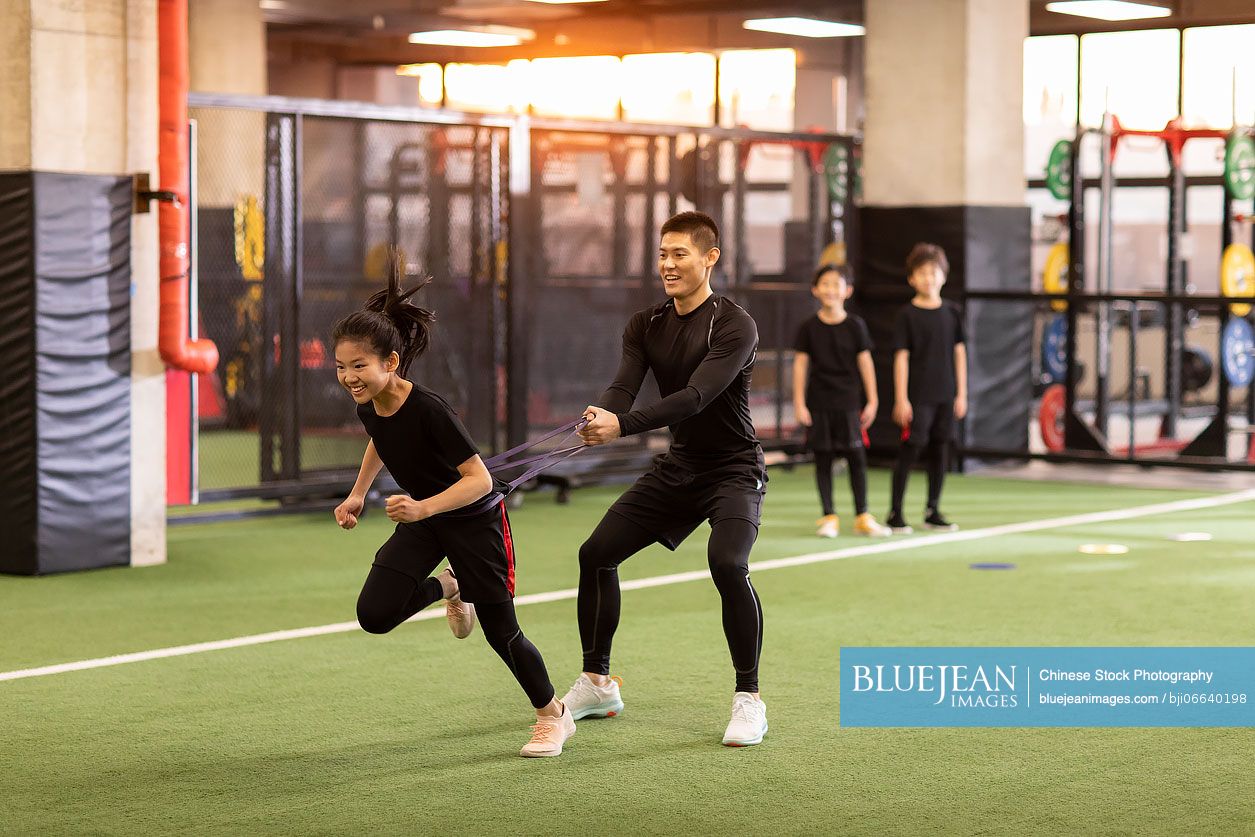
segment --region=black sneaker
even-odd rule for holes
[[[905,520],[901,511],[894,510],[890,512],[884,524],[895,534],[911,534],[914,530]]]
[[[959,527],[949,521],[935,508],[929,507],[925,511],[924,527],[930,530],[945,531],[957,531]]]

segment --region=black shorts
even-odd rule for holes
[[[504,501],[483,512],[463,517],[438,516],[414,523],[399,523],[393,534],[377,552],[374,563],[408,575],[420,582],[431,574],[442,559],[447,558],[457,578],[462,599],[471,603],[496,604],[511,600],[515,590],[515,569],[513,541]]]
[[[832,452],[853,450],[864,446],[864,438],[859,410],[841,410],[811,410],[812,425],[807,429],[807,448],[813,452]]]
[[[952,441],[954,433],[954,411],[953,402],[948,401],[943,403],[920,404],[912,404],[913,416],[910,426],[903,433],[903,443],[921,449],[929,444],[944,444]]]
[[[652,468],[638,479],[608,510],[654,533],[657,542],[674,551],[704,520],[714,524],[727,519],[743,519],[758,527],[761,516],[761,508],[768,478],[760,448],[747,457],[715,466],[698,468],[688,463],[679,461],[669,453],[657,457]]]

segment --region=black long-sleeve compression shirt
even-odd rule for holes
[[[708,461],[753,452],[758,444],[749,408],[751,374],[758,344],[757,325],[745,310],[723,297],[714,294],[693,311],[680,316],[671,302],[633,314],[624,332],[622,361],[616,377],[597,405],[617,413],[623,437],[669,426],[674,438],[671,452],[687,458]],[[654,373],[662,398],[658,402],[638,409],[631,409],[648,370]]]

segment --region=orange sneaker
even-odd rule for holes
[[[834,538],[838,537],[840,528],[839,517],[834,514],[823,517],[817,521],[818,528],[816,533],[818,537],[830,538]]]
[[[888,537],[893,534],[892,530],[876,521],[873,515],[866,512],[857,516],[854,525],[854,534],[870,537]]]

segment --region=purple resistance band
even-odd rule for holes
[[[588,422],[582,418],[556,429],[536,440],[522,444],[490,459],[484,464],[491,470],[505,470],[530,465],[525,472],[508,483],[508,493],[552,466],[578,453],[586,447],[583,443],[568,447],[560,447],[554,450],[512,461],[507,461],[513,456],[562,434],[568,434],[559,445],[563,444]]]
[[[484,462],[485,466],[490,470],[497,467],[506,465],[508,460],[515,455],[540,444],[564,433],[569,433],[579,430],[587,421],[581,418],[564,425],[533,441],[526,442],[507,451],[492,457]]]

